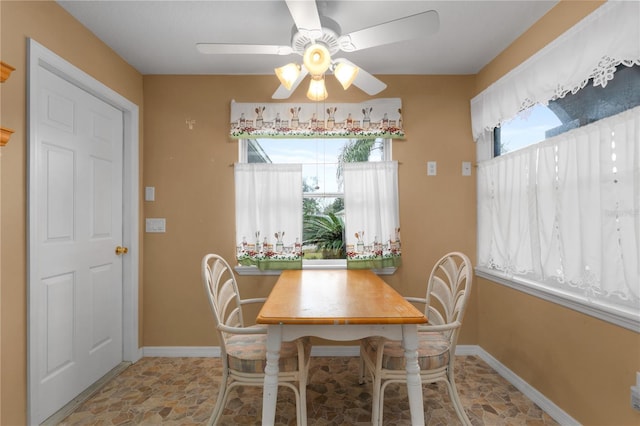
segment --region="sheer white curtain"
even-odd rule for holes
[[[286,164],[244,164],[236,163],[235,168],[236,212],[236,237],[239,263],[243,265],[255,265],[263,269],[301,268],[301,256],[300,249],[296,242],[302,242],[302,166]]]
[[[595,86],[606,86],[608,81],[612,79],[617,66],[623,64],[627,66],[640,65],[640,1],[608,1],[569,30],[471,100],[472,131],[474,140],[478,140],[485,130],[490,130],[513,117],[520,111],[537,103],[545,105],[551,100],[564,97],[567,93],[574,93],[585,86],[591,78]]]
[[[400,234],[398,196],[397,162],[393,161],[379,162],[345,163],[343,168],[346,229],[345,241],[347,245],[347,262],[348,268],[370,268],[397,267],[400,263]]]
[[[573,295],[607,309],[613,309],[634,318],[640,318],[640,106],[547,140],[542,143],[478,164],[478,267],[504,272],[507,276],[527,279],[549,288]]]

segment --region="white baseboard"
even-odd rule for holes
[[[581,425],[579,423],[550,400],[518,376],[499,361],[479,346],[475,345],[457,345],[456,350],[456,356],[477,356],[487,363],[493,369],[560,424],[568,426]],[[142,351],[144,357],[220,357],[220,347],[215,347],[144,347]],[[359,356],[359,346],[313,346],[311,356],[321,357],[326,356]]]
[[[476,350],[475,354],[469,353],[464,355],[475,355],[479,357],[495,370],[503,377],[537,405],[550,416],[560,424],[566,426],[578,426],[581,424],[573,418],[540,392],[534,388],[486,351],[479,346],[475,346]],[[458,355],[457,349],[455,354]]]
[[[142,351],[144,357],[220,357],[220,348],[216,346],[204,347],[197,347],[193,346],[183,347],[176,347],[171,346],[167,347],[144,347]],[[344,356],[346,357],[359,355],[359,346],[313,346],[311,356],[319,357],[328,356]]]
[[[168,347],[143,347],[143,355],[146,357],[220,357],[220,347],[214,346],[201,347],[191,346],[183,347],[172,346]]]

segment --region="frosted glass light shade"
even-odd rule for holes
[[[324,76],[312,76],[307,94],[307,96],[310,100],[317,101],[322,101],[326,99],[328,95],[325,85]]]
[[[334,74],[336,78],[341,84],[345,90],[348,89],[355,79],[359,71],[358,67],[340,61],[334,70]]]
[[[275,69],[275,73],[281,83],[285,86],[287,90],[291,90],[291,88],[294,83],[298,78],[301,72],[300,67],[294,63],[290,63],[286,65]]]
[[[303,63],[311,75],[318,76],[324,74],[329,67],[331,62],[330,54],[328,50],[324,45],[315,43],[305,49],[303,56]]]

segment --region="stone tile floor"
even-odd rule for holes
[[[107,383],[59,424],[66,426],[93,425],[205,425],[215,405],[221,372],[221,364],[218,358],[143,358]],[[456,380],[462,402],[473,425],[558,425],[555,421],[479,358],[474,356],[456,357]],[[370,425],[371,395],[370,384],[358,385],[358,357],[312,357],[307,397],[308,425]],[[260,424],[261,416],[262,390],[258,387],[239,387],[232,391],[220,422],[221,425],[249,425]],[[460,423],[451,404],[444,384],[424,384],[425,421],[427,425],[456,425]],[[403,385],[389,385],[385,394],[384,425],[411,425],[406,390]],[[276,411],[276,425],[296,425],[295,402],[292,390],[280,387]]]

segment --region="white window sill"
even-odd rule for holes
[[[626,311],[602,305],[597,305],[578,295],[558,291],[536,282],[516,277],[508,276],[500,272],[482,267],[476,267],[475,272],[477,276],[539,298],[565,307],[602,320],[638,333],[640,333],[640,313],[636,312]]]
[[[346,269],[346,260],[314,260],[312,261],[303,261],[303,270],[318,270],[341,269]],[[280,275],[281,270],[261,270],[254,266],[246,266],[236,265],[234,268],[237,274],[242,276],[261,275]],[[398,268],[392,267],[387,268],[375,269],[371,270],[378,275],[393,275]]]

